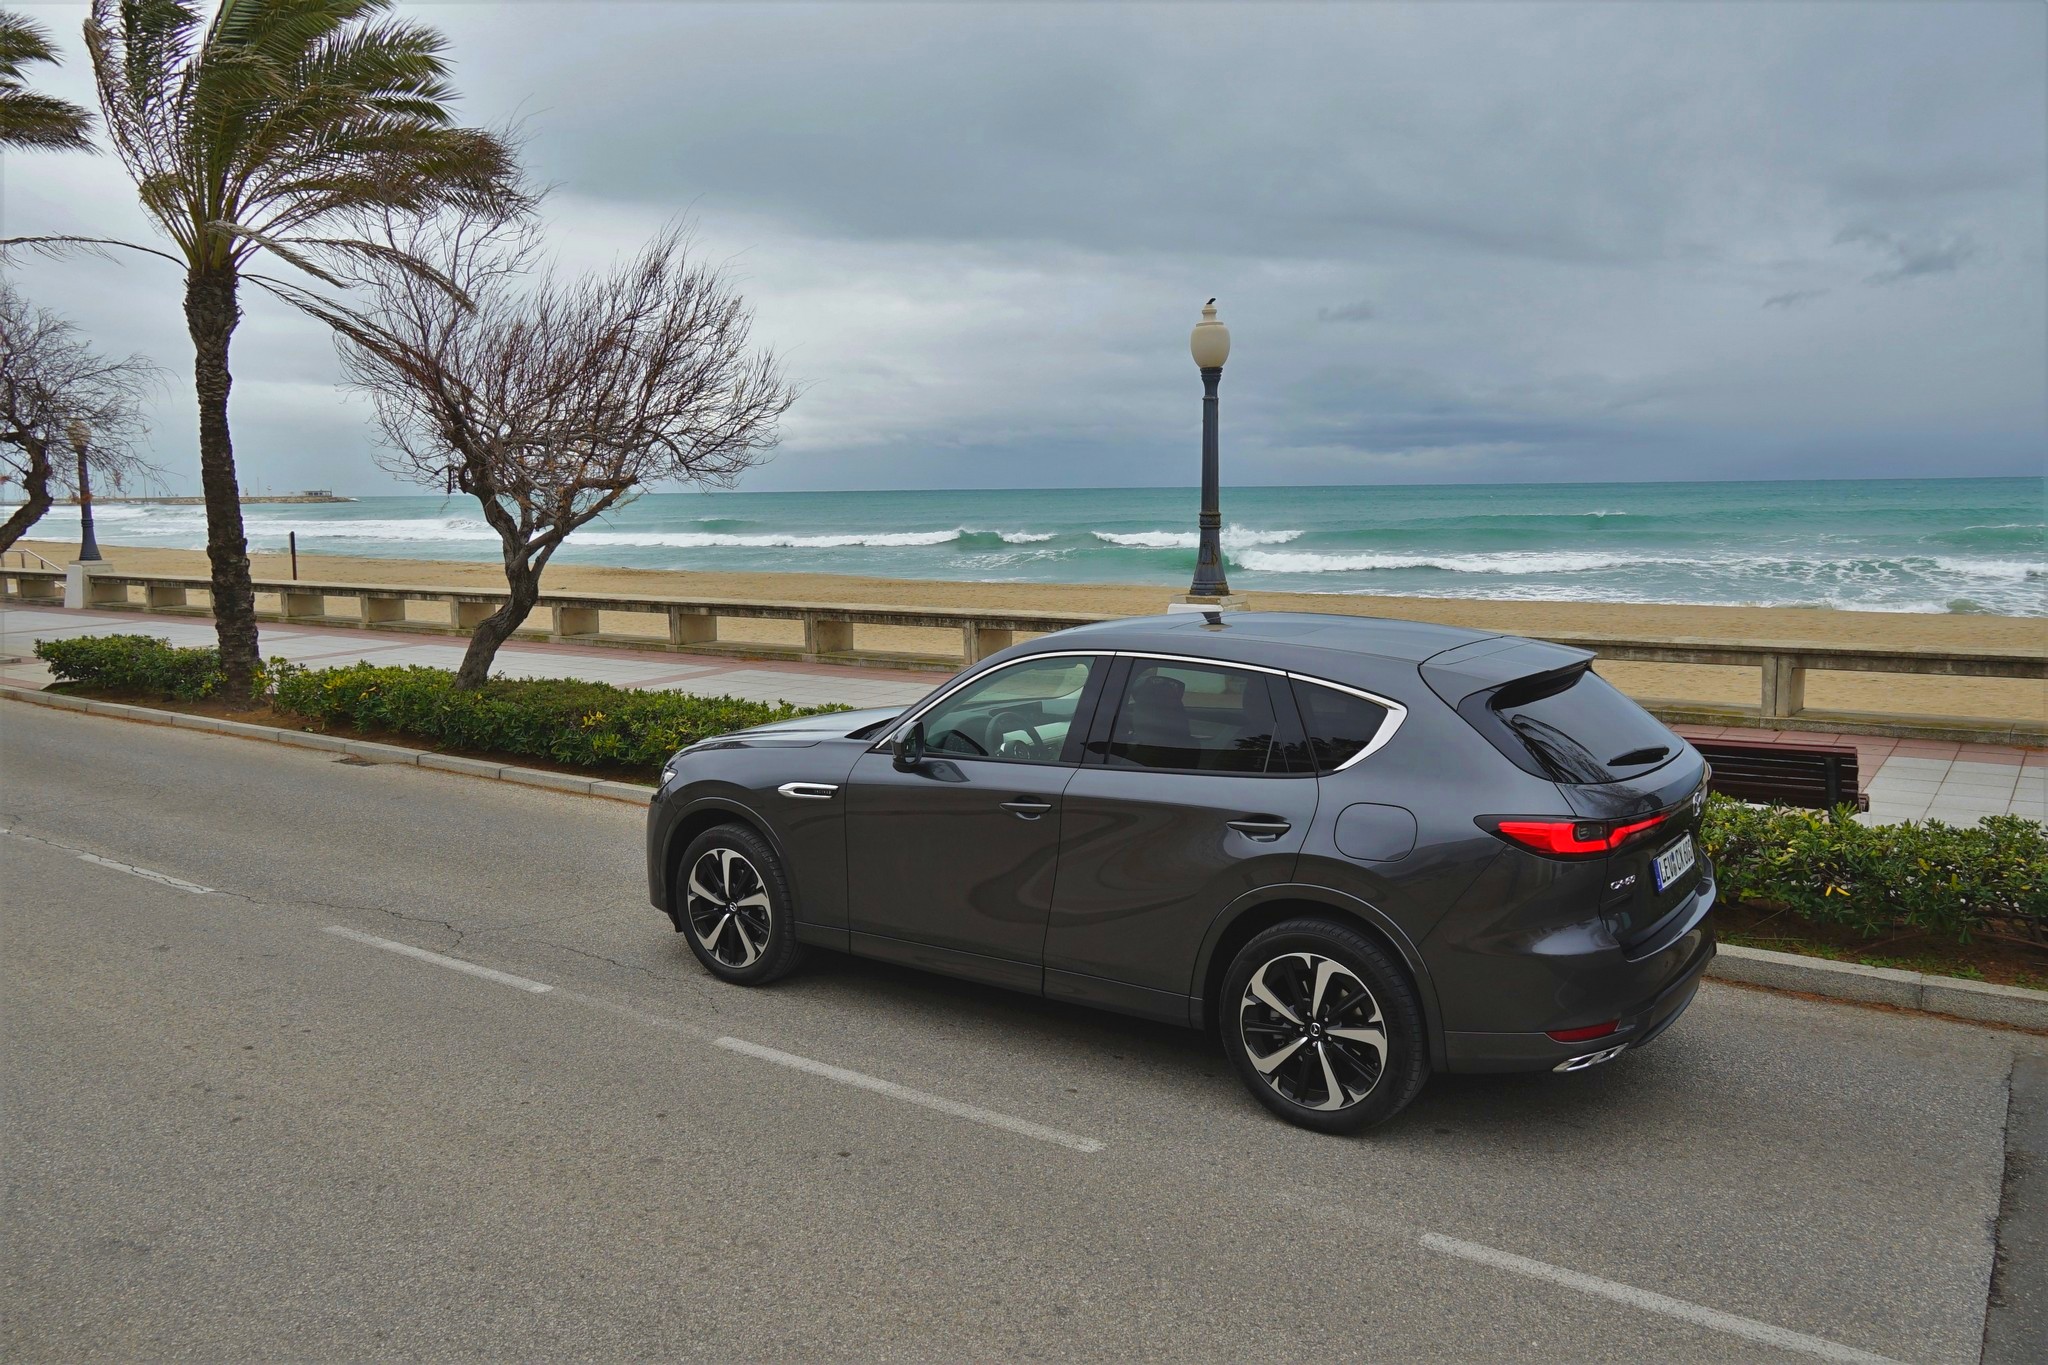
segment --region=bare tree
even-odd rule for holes
[[[472,494],[500,539],[510,601],[474,628],[456,686],[481,687],[498,649],[534,610],[545,565],[571,533],[664,480],[726,487],[774,447],[778,420],[796,398],[772,353],[751,345],[751,312],[723,270],[695,260],[680,227],[662,232],[633,260],[609,272],[564,279],[537,265],[538,237],[531,219],[472,211],[429,219],[384,217],[374,233],[390,251],[366,258],[356,273],[362,306],[302,301],[335,328],[349,380],[371,396],[387,451],[378,461],[386,471],[428,487]]]
[[[157,378],[157,369],[139,354],[117,359],[95,352],[72,323],[27,301],[10,283],[0,279],[0,481],[20,484],[24,498],[0,528],[0,551],[12,546],[53,505],[53,488],[78,492],[77,461],[70,457],[73,432],[90,433],[84,458],[94,481],[118,489],[138,477],[153,477],[160,472],[138,453],[144,427],[141,412],[142,391]]]

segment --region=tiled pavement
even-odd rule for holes
[[[1722,729],[1679,726],[1686,738],[1852,745],[1858,750],[1858,771],[1871,805],[1864,818],[1868,823],[1892,823],[1907,820],[1934,819],[1953,824],[1969,825],[1990,814],[2017,813],[2048,823],[2048,750],[1855,735],[1763,731],[1741,727]]]
[[[1871,809],[1863,819],[1879,823],[1928,818],[1968,825],[1989,814],[2017,813],[2048,822],[2048,750],[1794,732],[1680,727],[1688,737],[1795,743],[1829,742],[1855,745]],[[504,677],[575,676],[623,686],[806,704],[840,702],[859,707],[904,705],[926,694],[941,680],[935,675],[840,666],[777,663],[519,641],[500,649],[495,671]],[[31,655],[34,640],[59,636],[132,632],[161,636],[178,645],[213,643],[212,623],[197,619],[0,605],[0,682],[39,688],[49,680],[46,668]],[[452,638],[406,637],[387,632],[266,624],[262,632],[264,654],[316,665],[365,659],[382,664],[456,667],[464,646]]]

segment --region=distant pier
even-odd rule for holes
[[[244,505],[262,505],[337,504],[355,502],[356,498],[336,495],[327,490],[310,490],[296,493],[278,494],[243,494],[239,501]],[[93,498],[94,504],[201,506],[206,500],[201,496],[171,496],[149,497],[106,496],[95,494]],[[75,502],[75,499],[67,498],[63,502]]]

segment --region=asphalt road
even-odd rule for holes
[[[1363,1140],[1322,1138],[1270,1120],[1200,1036],[820,954],[786,984],[753,993],[713,983],[644,900],[639,812],[623,805],[0,702],[0,1001],[4,1001],[5,1298],[0,1350],[8,1358],[680,1357],[1613,1360],[1977,1359],[1983,1338],[2014,1056],[2047,1051],[2039,1038],[1712,985],[1655,1048],[1576,1077],[1435,1078],[1406,1116]]]

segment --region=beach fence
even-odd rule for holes
[[[523,638],[579,644],[951,673],[1032,636],[1111,618],[1078,613],[545,593]],[[1755,705],[1650,698],[1643,703],[1666,722],[2048,746],[2048,714],[2023,719],[1815,709],[1806,705],[1807,679],[1814,672],[2038,681],[2048,680],[2048,651],[1920,646],[1881,648],[1788,641],[1659,640],[1588,634],[1551,634],[1544,638],[1590,650],[1604,661],[1754,670],[1760,681]],[[465,635],[506,601],[504,592],[430,586],[370,585],[292,580],[256,580],[259,617],[322,626]],[[107,571],[91,576],[88,605],[97,609],[210,616],[206,576]],[[0,585],[8,602],[57,604],[63,600],[64,571],[0,563]],[[782,623],[767,639],[749,624]]]

